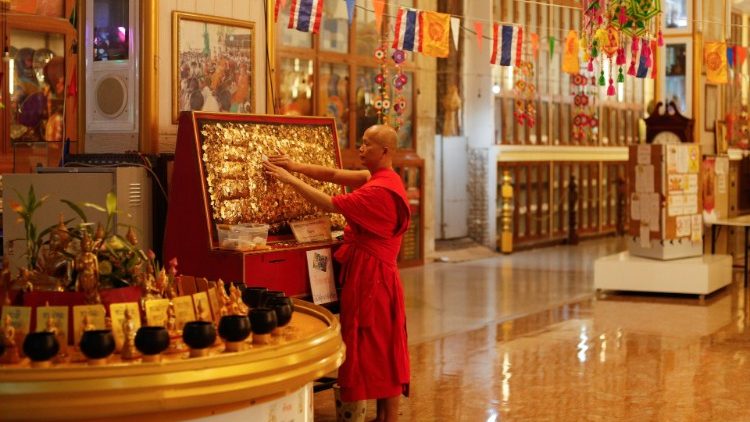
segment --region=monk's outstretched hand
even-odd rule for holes
[[[285,169],[280,166],[275,164],[271,162],[269,157],[269,160],[263,162],[264,173],[268,176],[288,184],[293,182],[297,178],[290,173]]]
[[[267,161],[275,165],[287,170],[294,171],[293,168],[295,163],[285,152],[280,150],[275,155],[269,156]]]

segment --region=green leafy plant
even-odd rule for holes
[[[41,207],[49,196],[44,196],[38,199],[34,191],[34,186],[30,185],[27,195],[25,196],[16,191],[19,202],[11,202],[11,209],[19,215],[18,222],[24,223],[25,239],[13,239],[9,241],[12,246],[15,241],[25,240],[26,250],[25,255],[27,262],[26,268],[32,271],[36,269],[40,249],[44,243],[44,238],[56,225],[54,224],[40,231],[33,220],[34,213]]]

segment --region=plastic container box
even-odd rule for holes
[[[235,225],[223,224],[217,224],[219,247],[223,249],[241,250],[243,251],[261,249],[265,249],[268,235],[269,226],[266,224],[254,224],[239,224]]]

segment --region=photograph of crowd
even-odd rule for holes
[[[177,120],[180,111],[189,111],[251,113],[255,111],[254,92],[254,23],[181,12],[173,12],[173,33],[177,39],[173,41],[173,93],[173,122]]]

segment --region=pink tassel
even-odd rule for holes
[[[591,72],[593,71],[593,59],[590,59],[587,66],[587,70]]]
[[[618,65],[622,65],[626,64],[626,59],[625,52],[623,47],[620,47],[617,52],[616,60],[616,64]]]
[[[663,37],[661,29],[658,32],[658,45],[659,47],[663,46],[664,42],[663,41]]]
[[[637,55],[639,48],[638,37],[636,36],[634,36],[632,40],[631,47],[631,51],[634,56]]]
[[[613,83],[613,79],[611,77],[609,80],[609,86],[607,91],[607,95],[609,96],[613,96],[616,95],[616,91]]]
[[[642,46],[642,54],[645,55],[646,59],[646,68],[650,68],[652,64],[650,47],[649,44],[648,40],[644,38],[642,41],[643,45]]]
[[[631,62],[629,68],[627,72],[628,75],[634,76],[636,75],[635,64],[635,57]]]
[[[627,21],[626,10],[624,6],[621,6],[618,19],[620,25],[625,25],[625,24]]]

